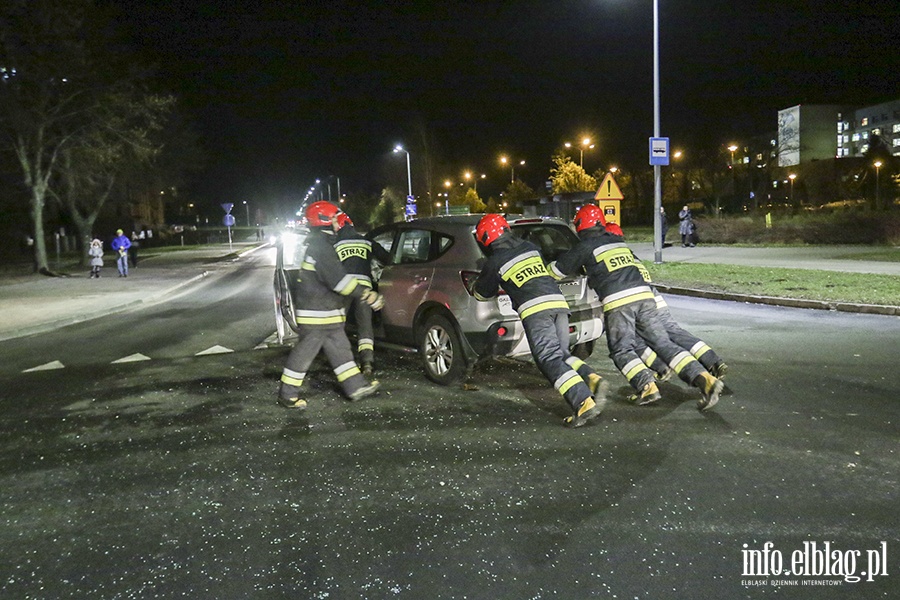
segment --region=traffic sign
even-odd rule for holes
[[[230,213],[233,208],[234,204],[232,203],[224,203],[220,205],[223,208],[226,213]]]
[[[595,196],[595,200],[623,200],[624,197],[620,189],[613,178],[612,173],[607,173],[602,182]]]
[[[658,138],[650,137],[650,165],[657,165],[664,166],[669,165],[669,138],[662,137]]]
[[[235,219],[234,215],[228,214],[226,214],[223,219],[223,222],[226,227],[231,227],[235,225]]]

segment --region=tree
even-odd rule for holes
[[[468,205],[470,213],[482,213],[485,211],[486,205],[478,195],[474,188],[468,188],[465,194],[465,203]]]
[[[44,229],[44,209],[48,197],[57,198],[70,211],[84,238],[100,206],[85,211],[83,203],[90,188],[105,200],[114,182],[115,165],[155,152],[150,137],[171,99],[141,94],[129,70],[122,70],[115,53],[109,52],[106,42],[108,19],[90,0],[8,0],[0,10],[0,143],[12,150],[21,171],[21,182],[28,192],[34,237],[35,270],[49,274]]]
[[[595,191],[598,186],[596,179],[587,174],[582,167],[572,161],[570,157],[562,154],[558,154],[553,157],[553,161],[556,166],[551,169],[551,176],[552,192],[555,194],[585,191]]]
[[[535,192],[525,183],[518,179],[508,185],[504,193],[504,199],[506,203],[506,212],[515,213],[521,212],[522,208],[522,201],[535,198]]]
[[[369,225],[373,228],[399,221],[404,220],[404,215],[405,195],[390,187],[387,187],[382,190],[380,200],[371,215]]]

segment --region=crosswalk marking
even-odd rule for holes
[[[63,364],[59,360],[55,360],[45,364],[28,369],[27,369],[22,372],[33,372],[50,370],[61,369],[65,368]]]
[[[227,348],[220,345],[216,345],[195,354],[195,356],[210,355],[215,354],[230,353],[235,352],[231,349]]]
[[[140,353],[136,353],[116,360],[110,364],[127,363],[131,362],[151,360],[150,357],[144,355]]]

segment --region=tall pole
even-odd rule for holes
[[[407,167],[408,175],[408,193],[409,199],[412,199],[413,194],[412,192],[411,175],[410,158],[410,154],[408,150],[406,150]]]
[[[659,53],[658,0],[653,1],[653,67],[654,109],[654,137],[660,138],[660,102],[659,79]],[[661,165],[654,165],[654,262],[658,264],[662,263],[662,227],[660,210],[662,205],[661,200]]]

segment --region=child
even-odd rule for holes
[[[100,270],[103,265],[103,252],[101,239],[93,239],[90,247],[88,253],[91,257],[91,269],[90,278],[100,278]]]

